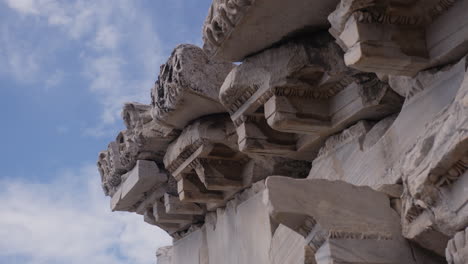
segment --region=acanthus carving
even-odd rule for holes
[[[224,79],[233,66],[231,63],[218,62],[209,59],[205,54],[202,49],[196,46],[187,44],[183,44],[176,47],[168,60],[160,69],[160,74],[151,93],[153,110],[152,111],[152,116],[155,121],[166,127],[168,131],[177,130],[182,130],[190,121],[205,115],[220,113],[225,111],[218,101],[219,89]],[[197,107],[202,104],[204,107]]]
[[[203,29],[204,49],[212,53],[217,47],[221,46],[221,44],[230,33],[246,12],[249,7],[256,1],[254,0],[223,0],[221,1],[214,1],[209,10],[209,14],[207,18]]]

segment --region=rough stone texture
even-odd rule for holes
[[[336,180],[341,180],[358,185],[366,185],[376,187],[383,184],[395,184],[401,182],[402,176],[394,170],[401,156],[414,144],[422,132],[426,130],[428,124],[437,118],[438,113],[451,103],[460,87],[465,74],[465,58],[454,66],[448,66],[438,71],[432,70],[420,73],[410,82],[403,82],[409,86],[405,88],[408,92],[404,106],[397,117],[389,117],[375,124],[363,121],[338,135],[330,137],[320,152],[319,157],[314,160],[312,168],[309,174],[309,178]]]
[[[228,264],[247,263],[269,264],[269,251],[274,224],[270,222],[267,209],[262,201],[262,191],[260,186],[256,186],[257,190],[251,190],[243,195],[245,197],[239,197],[228,203],[224,209],[218,209],[216,213],[212,213],[207,217],[206,226],[208,242],[210,263],[224,263]]]
[[[364,71],[384,74],[413,76],[419,71],[432,66],[441,65],[458,59],[463,56],[468,50],[467,26],[464,17],[468,1],[464,0],[395,1],[342,0],[335,11],[328,17],[331,24],[330,33],[336,37],[337,41],[346,52],[345,57],[346,65]]]
[[[169,131],[183,129],[188,122],[195,119],[206,115],[225,112],[224,108],[218,101],[218,96],[220,87],[226,76],[233,67],[231,63],[218,62],[208,59],[202,49],[196,46],[187,44],[176,46],[167,62],[161,66],[160,74],[151,94],[153,110],[152,115],[154,120],[158,122]]]
[[[211,116],[202,118],[186,127],[177,140],[170,144],[164,158],[165,165],[178,182],[178,193],[182,201],[206,204],[209,210],[222,206],[237,192],[244,188],[251,186],[255,182],[261,180],[275,172],[284,172],[293,177],[308,169],[308,164],[303,162],[296,162],[281,158],[250,157],[239,151],[237,143],[237,135],[233,124],[227,116]]]
[[[314,253],[311,247],[307,245],[305,238],[300,235],[289,228],[285,226],[280,224],[276,230],[272,239],[269,256],[270,256],[270,264],[316,264],[315,260]]]
[[[462,229],[468,225],[468,209],[466,205],[468,201],[466,190],[468,182],[468,74],[465,74],[463,83],[454,101],[435,116],[432,121],[427,123],[425,128],[418,138],[405,154],[398,169],[402,176],[405,188],[403,208],[404,212],[403,219],[404,233],[407,237],[416,239],[421,245],[437,251],[442,255],[444,254],[444,247],[442,242],[437,247],[428,236],[433,237],[436,231],[448,237],[453,236],[458,230]]]
[[[134,210],[138,202],[142,202],[145,197],[145,193],[152,190],[157,189],[163,185],[167,180],[168,175],[160,171],[156,163],[152,161],[139,160],[131,171],[130,171],[121,177],[125,179],[116,193],[112,198],[111,205],[112,211],[121,211]]]
[[[177,46],[167,62],[162,67],[152,94],[152,104],[128,103],[123,106],[122,117],[126,128],[99,155],[97,163],[104,195],[111,196],[111,210],[135,212],[148,224],[164,230],[175,239],[173,247],[158,250],[159,264],[246,264],[304,264],[431,264],[467,262],[466,234],[468,222],[468,79],[466,55],[468,51],[467,0],[347,0],[319,1],[214,0],[204,27],[204,50],[187,44]],[[244,60],[235,65],[225,61]]]
[[[368,187],[358,187],[342,182],[333,182],[325,180],[299,180],[282,177],[274,176],[267,179],[266,184],[265,202],[267,203],[272,218],[303,236],[314,252],[317,264],[334,263],[419,263],[412,251],[416,250],[402,237],[398,214],[390,206],[389,198],[385,194],[375,191]]]
[[[463,264],[468,263],[468,227],[467,229],[459,232],[455,234],[454,238],[449,241],[447,246],[446,253],[447,263],[450,264]]]
[[[331,41],[330,36],[322,32],[308,38],[289,42],[278,47],[272,48],[245,60],[242,65],[236,67],[228,76],[221,89],[220,96],[222,104],[229,110],[231,118],[236,125],[240,150],[249,153],[287,157],[298,159],[311,160],[326,137],[337,132],[362,119],[378,119],[398,111],[403,100],[384,83],[380,82],[374,74],[363,74],[345,67],[339,47]]]
[[[211,56],[217,59],[229,61],[239,61],[247,56],[258,52],[289,36],[296,34],[300,31],[313,31],[327,26],[327,15],[331,12],[338,2],[337,0],[320,1],[316,0],[311,1],[297,0],[284,1],[280,0],[267,1],[265,0],[214,0],[211,6],[203,28],[204,50]]]
[[[168,247],[164,247],[160,248],[156,251],[157,263],[158,264],[172,264],[173,247],[171,246],[166,246]]]
[[[208,255],[208,247],[206,237],[206,231],[204,227],[193,232],[189,235],[175,242],[174,241],[173,250],[172,264],[209,264]]]

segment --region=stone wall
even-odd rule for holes
[[[188,44],[178,45],[162,68],[151,94],[152,104],[126,103],[121,115],[126,126],[99,156],[98,163],[104,193],[110,197],[111,210],[132,212],[142,215],[142,220],[164,230],[174,238],[173,246],[157,249],[158,264],[283,264],[376,263],[395,264],[468,263],[467,229],[468,225],[468,46],[468,0],[385,1],[373,0],[292,0],[214,0],[203,29],[204,48]]]

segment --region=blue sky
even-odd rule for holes
[[[201,27],[212,0],[0,0],[0,110],[3,116],[0,135],[3,140],[0,156],[0,264],[7,263],[72,263],[151,263],[155,261],[154,252],[157,247],[170,243],[170,239],[163,232],[143,223],[139,215],[109,212],[109,203],[100,190],[99,178],[94,165],[99,151],[105,148],[123,126],[119,115],[123,101],[150,102],[150,89],[157,77],[159,67],[178,43],[190,43],[201,45]]]

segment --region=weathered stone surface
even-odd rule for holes
[[[335,11],[328,17],[332,26],[330,32],[345,51],[345,61],[348,66],[364,71],[382,74],[401,75],[413,76],[419,71],[432,66],[440,65],[460,59],[468,50],[466,33],[468,28],[463,18],[468,1],[464,0],[443,0],[415,1],[378,1],[342,0]]]
[[[468,227],[467,229],[459,232],[455,234],[455,236],[449,241],[447,246],[445,256],[446,254],[447,262],[449,264],[463,264],[468,263]]]
[[[427,123],[423,131],[402,157],[398,170],[405,184],[405,188],[403,208],[404,216],[403,220],[405,236],[414,239],[423,246],[436,251],[440,254],[444,255],[444,247],[441,242],[436,249],[434,243],[428,239],[426,233],[437,231],[441,233],[439,237],[452,237],[456,231],[462,229],[468,225],[468,209],[466,205],[468,201],[466,190],[468,185],[468,74],[464,73],[465,78],[461,87],[452,103],[446,107],[434,117],[432,121]]]
[[[176,224],[187,225],[187,226],[195,222],[197,220],[192,216],[194,215],[186,214],[169,214],[166,209],[165,204],[159,201],[157,201],[153,206],[153,213],[155,220],[158,223],[171,224]]]
[[[134,168],[129,172],[122,176],[124,180],[120,187],[118,192],[112,197],[111,208],[114,211],[118,211],[135,210],[138,202],[142,202],[144,200],[146,192],[157,189],[167,182],[167,174],[160,171],[156,163],[152,161],[139,160]]]
[[[465,59],[455,65],[446,67],[439,71],[431,70],[419,74],[410,82],[404,82],[410,85],[405,88],[408,92],[405,103],[398,117],[390,117],[381,121],[376,124],[364,121],[354,126],[338,135],[330,137],[314,162],[308,178],[317,179],[342,180],[357,185],[367,185],[375,188],[383,184],[395,184],[401,182],[402,176],[395,171],[395,167],[400,159],[416,141],[421,132],[427,129],[426,125],[436,119],[439,112],[451,103],[460,87],[465,74]]]
[[[341,52],[326,33],[317,33],[313,39],[303,39],[289,42],[279,47],[270,49],[248,59],[229,74],[221,89],[220,97],[222,102],[230,112],[233,121],[237,127],[239,146],[242,152],[311,160],[327,137],[362,119],[379,119],[399,110],[403,100],[385,84],[380,82],[374,74],[361,74],[346,67],[341,57]]]
[[[180,200],[178,196],[172,195],[168,193],[164,194],[164,203],[166,211],[166,213],[171,214],[178,214],[199,215],[203,215],[205,212],[202,207],[194,203],[183,202],[181,201]]]
[[[151,117],[151,106],[137,103],[125,103],[122,113],[122,117],[126,126],[127,130],[121,132],[116,140],[120,145],[121,161],[127,170],[132,169],[138,159],[161,161],[164,155],[166,149],[171,141],[174,140],[178,133],[169,129]]]
[[[211,56],[217,59],[231,61],[239,61],[247,56],[258,52],[289,36],[296,34],[301,31],[313,31],[327,26],[327,15],[331,12],[338,2],[337,0],[321,1],[315,0],[311,1],[297,0],[285,1],[277,0],[273,1],[257,0],[214,0],[211,7],[203,28],[204,50]]]
[[[297,177],[300,172],[305,172],[308,168],[307,163],[291,161],[283,158],[276,158],[250,157],[240,152],[237,143],[237,135],[233,124],[227,116],[210,116],[198,120],[186,127],[179,137],[168,148],[164,160],[165,166],[178,181],[179,198],[185,202],[200,203],[207,204],[209,211],[221,206],[237,192],[244,188],[248,187],[255,182],[263,179],[275,172],[283,172]]]
[[[179,240],[174,242],[173,251],[172,264],[209,264],[208,255],[208,249],[206,237],[206,233],[205,228],[202,228],[193,232],[189,235]]]
[[[223,263],[228,264],[247,263],[270,264],[269,259],[269,250],[273,231],[276,226],[270,221],[267,209],[262,201],[264,184],[259,183],[251,189],[246,191],[228,203],[224,209],[218,209],[216,213],[211,213],[207,216],[206,227],[210,263]]]
[[[181,130],[191,121],[206,115],[225,112],[225,110],[219,102],[218,99],[219,90],[226,76],[233,67],[232,63],[226,63],[218,62],[208,59],[202,49],[193,45],[185,44],[176,47],[167,62],[161,66],[160,74],[152,92],[153,119],[169,131],[176,130]]]
[[[383,194],[366,187],[358,187],[340,181],[333,182],[325,180],[299,180],[275,176],[267,179],[265,200],[268,206],[270,214],[275,220],[302,235],[315,253],[317,264],[336,263],[417,263],[409,243],[402,237],[399,217],[390,206],[389,198]]]
[[[315,260],[314,253],[311,247],[307,245],[305,238],[296,232],[285,226],[280,224],[276,230],[272,239],[270,250],[270,264],[316,264]]]
[[[173,248],[172,246],[166,246],[168,247],[164,247],[160,248],[156,251],[157,263],[158,264],[172,264]]]
[[[385,84],[379,81],[374,74],[363,74],[348,68],[344,65],[339,47],[332,42],[327,33],[316,33],[313,38],[295,40],[274,48],[269,49],[248,59],[229,74],[221,89],[220,100],[230,112],[231,118],[236,125],[240,150],[247,153],[292,157],[296,159],[311,159],[327,136],[333,134],[362,119],[379,119],[399,110],[403,100]]]

